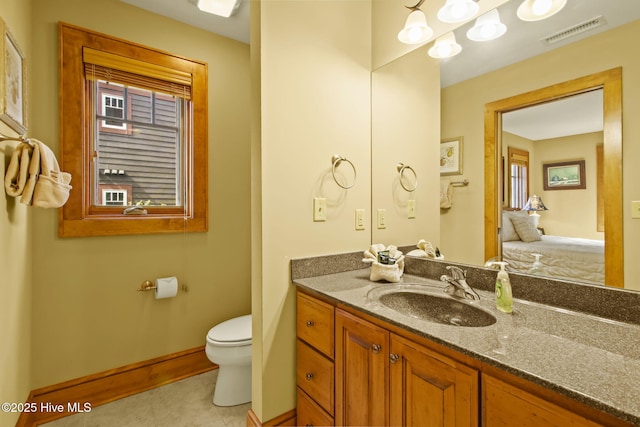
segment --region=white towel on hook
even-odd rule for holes
[[[8,195],[15,197],[20,197],[20,203],[43,208],[58,208],[65,204],[69,196],[70,188],[71,174],[61,171],[57,160],[50,148],[40,141],[35,139],[29,139],[29,142],[24,142],[18,145],[14,151],[5,176],[5,190]]]
[[[57,208],[63,206],[68,199],[71,188],[69,184],[71,180],[71,174],[61,171],[57,160],[51,149],[39,140],[31,139],[34,144],[34,155],[31,161],[30,170],[36,170],[35,178],[30,176],[25,193],[29,190],[32,190],[32,197],[30,200],[24,200],[24,193],[21,202],[27,204],[31,204],[36,207],[47,208]],[[32,179],[34,184],[32,189],[29,184]]]
[[[4,184],[7,195],[14,197],[22,196],[27,180],[30,161],[33,151],[33,146],[25,142],[21,142],[14,150],[11,157],[10,162],[6,170]]]
[[[445,179],[446,180],[441,180],[440,193],[440,209],[447,209],[451,208],[452,204],[453,194],[453,187],[450,181]]]

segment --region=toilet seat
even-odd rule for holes
[[[211,328],[207,334],[207,341],[215,345],[222,346],[234,346],[238,347],[240,346],[251,345],[252,332],[251,323],[251,314],[242,316],[227,320]]]

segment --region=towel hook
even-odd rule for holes
[[[399,174],[399,181],[403,189],[407,191],[407,192],[411,192],[415,191],[418,185],[417,175],[414,169],[408,165],[402,164],[404,163],[401,163],[397,164],[397,170]],[[405,170],[410,170],[413,174],[415,183],[414,184],[412,188],[408,188],[403,181],[404,175]]]
[[[332,174],[333,178],[337,185],[344,189],[348,189],[352,187],[355,183],[357,175],[356,169],[353,163],[348,159],[337,154],[333,155],[331,160],[332,164]],[[353,180],[350,185],[345,185],[339,182],[335,175],[336,169],[343,161],[349,164],[353,170]]]
[[[17,141],[31,145],[33,145],[30,139],[31,138],[26,137],[26,134],[15,137],[5,136],[7,135],[0,134],[0,141]]]

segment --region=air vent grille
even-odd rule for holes
[[[598,16],[596,17],[575,25],[571,27],[555,33],[548,36],[540,40],[545,44],[549,45],[553,44],[568,38],[573,37],[579,34],[593,29],[601,26],[606,25],[607,21],[603,16]]]

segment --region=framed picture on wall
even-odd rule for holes
[[[543,164],[543,187],[545,191],[552,190],[586,189],[585,170],[585,160],[578,160],[576,161],[569,161]]]
[[[0,41],[0,120],[1,120],[19,134],[24,135],[27,129],[26,116],[26,97],[25,58],[15,39],[11,34],[3,20],[0,18],[0,32],[2,37]]]
[[[463,137],[458,137],[441,141],[440,150],[440,176],[455,175],[462,175],[462,159]]]

